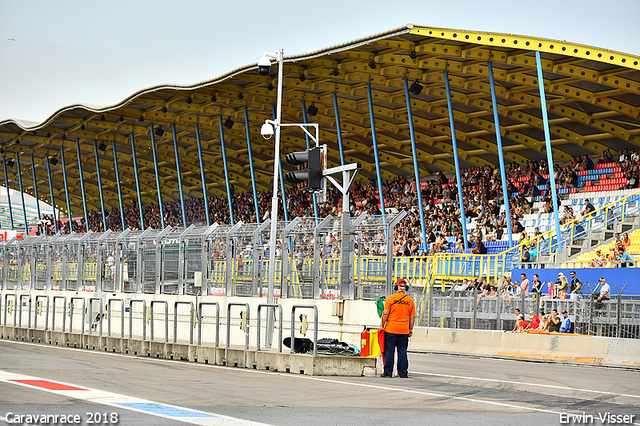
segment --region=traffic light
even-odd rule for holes
[[[324,159],[322,147],[315,147],[308,150],[290,153],[285,156],[287,163],[298,166],[298,170],[293,171],[286,174],[286,179],[290,182],[296,184],[299,189],[304,191],[311,192],[321,191],[323,188],[323,169]]]

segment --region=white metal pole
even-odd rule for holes
[[[277,230],[278,192],[278,188],[280,149],[280,135],[281,131],[280,127],[281,121],[283,78],[283,49],[280,49],[277,59],[278,65],[278,78],[277,99],[275,129],[275,143],[274,166],[274,176],[272,202],[271,222],[269,250],[268,293],[268,303],[274,303],[274,289],[276,277],[275,260],[275,250],[277,235]]]
[[[283,60],[284,50],[280,49],[277,56],[278,70],[278,79],[277,98],[275,128],[274,180],[273,185],[271,221],[270,226],[269,259],[268,282],[268,295],[267,302],[271,304],[275,303],[274,293],[274,289],[276,278],[276,270],[275,265],[276,259],[275,252],[277,236],[277,224],[278,220],[277,216],[278,208],[278,181],[279,177],[281,120],[282,104],[283,78]],[[268,309],[266,337],[266,346],[270,348],[273,341],[273,328],[274,320],[272,312],[273,308]],[[281,293],[283,290],[283,285],[281,285]]]

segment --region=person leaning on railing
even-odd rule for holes
[[[574,294],[578,294],[583,286],[582,282],[578,279],[576,275],[576,271],[572,270],[570,273],[571,280],[570,285],[570,291],[572,295]]]
[[[624,250],[625,249],[621,247],[619,248],[618,249],[618,256],[616,260],[617,266],[620,267],[624,267],[633,266],[634,262],[632,257]]]
[[[555,286],[556,290],[556,297],[560,299],[564,299],[567,297],[567,293],[569,288],[569,283],[566,277],[563,273],[559,273],[558,278],[558,282]]]

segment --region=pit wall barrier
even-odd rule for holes
[[[365,325],[377,328],[380,321],[375,303],[371,301],[349,301],[276,299],[281,308],[276,311],[272,348],[265,349],[267,317],[265,306],[261,307],[261,327],[260,332],[261,350],[257,350],[259,305],[267,304],[267,298],[203,296],[205,297],[143,294],[81,292],[44,290],[40,291],[0,291],[0,338],[13,340],[126,354],[275,371],[315,375],[359,376],[376,374],[376,359],[357,356],[296,354],[285,347],[279,352],[280,323],[278,310],[283,312],[283,338],[291,336],[292,312],[295,313],[294,334],[296,338],[304,337],[314,340],[314,327],[318,330],[317,338],[332,338],[359,347],[361,343],[360,333]],[[301,332],[304,324],[301,315],[306,316],[305,334]],[[316,308],[318,315],[317,325],[313,318]],[[241,330],[242,321],[246,321],[247,327]]]
[[[416,327],[409,344],[409,351],[500,358],[546,362],[555,362],[579,365],[589,365],[623,367],[640,370],[640,341],[635,339],[626,339],[568,334],[532,334],[495,331]]]

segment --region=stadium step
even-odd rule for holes
[[[581,245],[572,245],[569,247],[570,253],[570,258],[571,258],[578,254],[582,253],[585,249],[586,248]]]

